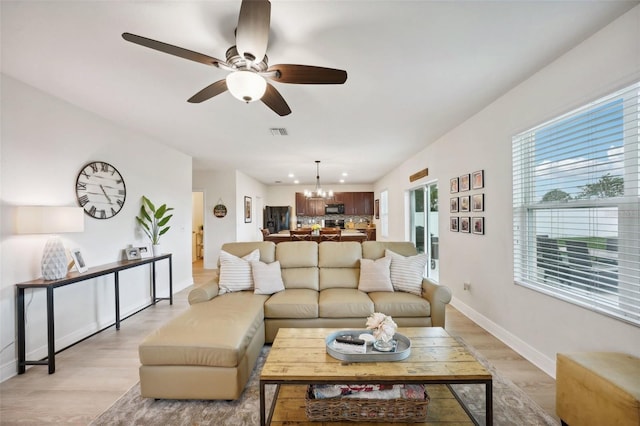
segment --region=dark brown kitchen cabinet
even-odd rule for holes
[[[345,215],[355,215],[355,207],[353,193],[351,192],[335,192],[334,195],[334,202],[338,204],[344,204],[345,210]]]
[[[354,204],[354,215],[373,215],[374,200],[374,196],[373,192],[353,192]]]
[[[326,199],[310,199],[305,196],[304,193],[296,193],[296,216],[323,216],[325,213],[325,209]]]

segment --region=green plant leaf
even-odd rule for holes
[[[169,227],[171,226],[167,227],[161,230],[158,236],[164,235],[171,227]]]
[[[156,210],[155,206],[154,205],[149,199],[144,196],[142,197],[143,201],[143,204],[146,204],[149,208],[152,211],[150,212],[155,212]]]
[[[158,226],[160,227],[165,226],[172,217],[174,215],[169,215],[158,222]]]
[[[156,219],[160,219],[165,214],[166,208],[167,210],[166,204],[164,204],[158,208],[154,215]]]

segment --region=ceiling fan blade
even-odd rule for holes
[[[159,51],[207,65],[218,66],[218,64],[226,64],[225,62],[216,58],[186,49],[175,46],[148,38],[125,32],[121,35],[125,40],[133,43]]]
[[[266,52],[269,36],[271,5],[268,0],[243,0],[241,5],[238,24],[236,34],[236,46],[240,56],[256,62],[262,61]]]
[[[187,102],[194,103],[199,103],[205,101],[222,93],[227,91],[227,87],[226,80],[224,79],[216,82],[206,87],[191,97]]]
[[[347,78],[347,72],[343,70],[328,68],[314,66],[285,64],[277,64],[269,67],[267,72],[271,72],[275,71],[276,75],[270,78],[277,82],[283,83],[306,84],[343,84]]]
[[[291,113],[291,110],[282,96],[273,85],[267,83],[267,88],[265,93],[261,99],[261,101],[280,116],[285,116]]]

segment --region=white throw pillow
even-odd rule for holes
[[[391,280],[393,287],[396,291],[402,291],[407,292],[421,296],[422,292],[422,282],[425,271],[425,267],[428,261],[428,257],[426,253],[407,257],[400,255],[386,248],[385,255],[391,257],[391,263],[390,270]]]
[[[280,261],[276,261],[269,264],[257,261],[251,262],[252,273],[255,287],[254,294],[270,295],[285,290],[285,289],[281,273]]]
[[[358,290],[365,292],[372,292],[376,291],[387,292],[393,292],[394,290],[392,285],[390,272],[391,258],[386,256],[377,260],[367,259],[360,259],[360,274]]]
[[[242,258],[238,257],[222,250],[220,254],[219,294],[245,290],[252,290],[254,286],[253,282],[250,262],[255,261],[259,261],[260,255],[259,249],[256,249]]]

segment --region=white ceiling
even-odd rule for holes
[[[323,66],[347,70],[349,79],[343,86],[274,84],[294,112],[281,118],[260,102],[245,104],[226,93],[197,105],[185,101],[206,86],[225,77],[227,72],[146,48],[122,40],[121,33],[129,32],[223,59],[232,41],[241,1],[1,1],[2,72],[125,127],[147,134],[193,157],[195,170],[239,170],[266,184],[291,184],[290,172],[307,185],[315,180],[315,160],[321,160],[320,173],[322,184],[336,183],[343,171],[348,172],[347,184],[373,183],[421,149],[635,5],[638,1],[334,1],[272,0],[270,41],[267,52],[270,64],[287,63]],[[268,130],[273,127],[286,127],[290,136],[274,137]]]

